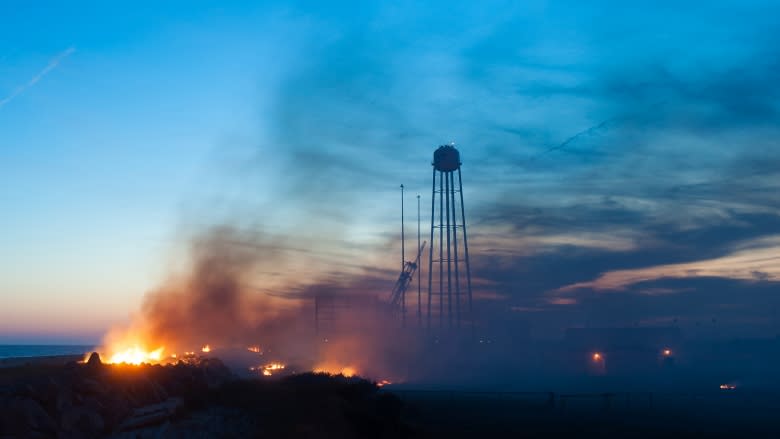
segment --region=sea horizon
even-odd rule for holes
[[[15,358],[28,358],[67,355],[80,355],[95,349],[96,344],[0,344],[0,359]]]

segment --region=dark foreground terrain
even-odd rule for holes
[[[238,379],[217,359],[196,359],[169,366],[129,366],[103,365],[95,359],[88,364],[28,364],[0,369],[0,438],[80,438],[103,437],[132,438],[190,438],[289,437],[302,438],[529,437],[540,438],[597,437],[601,438],[662,437],[780,437],[780,407],[775,394],[716,392],[708,395],[676,393],[593,393],[429,391],[381,388],[366,380],[319,374],[302,374],[276,379]]]

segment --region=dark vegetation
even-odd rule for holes
[[[593,437],[608,438],[692,437],[779,437],[778,404],[774,393],[715,392],[710,395],[687,395],[656,392],[572,394],[545,392],[494,392],[387,390],[365,379],[309,373],[280,377],[238,379],[219,360],[198,358],[174,365],[158,366],[104,365],[95,360],[88,364],[48,365],[28,364],[20,367],[0,369],[0,438],[82,438],[103,437],[126,438],[241,438],[250,437],[299,438],[421,438],[512,437],[545,438]]]
[[[199,437],[409,437],[411,432],[401,423],[401,401],[393,395],[379,392],[375,384],[364,379],[308,373],[276,379],[238,379],[218,359],[195,359],[174,365],[105,365],[94,359],[87,364],[71,363],[65,366],[33,365],[0,369],[0,438],[76,438],[109,437],[131,438],[144,437],[186,438]]]

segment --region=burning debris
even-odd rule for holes
[[[189,270],[182,275],[172,277],[159,288],[146,295],[141,311],[129,327],[112,330],[105,338],[99,350],[108,363],[147,364],[169,364],[196,358],[195,353],[214,355],[215,347],[219,347],[218,355],[238,371],[247,371],[252,366],[266,376],[281,373],[284,364],[293,363],[301,369],[351,377],[360,373],[370,377],[392,377],[396,381],[404,377],[392,372],[399,356],[391,354],[388,345],[397,345],[408,351],[415,345],[403,337],[386,338],[388,322],[372,313],[371,307],[364,313],[359,310],[339,321],[339,326],[326,336],[328,343],[320,343],[310,316],[309,302],[299,299],[286,299],[283,294],[271,296],[259,293],[254,285],[258,282],[257,274],[267,264],[279,265],[276,247],[255,232],[243,232],[230,228],[216,228],[194,239],[191,246]],[[278,368],[259,366],[256,358],[248,358],[248,354],[270,355],[272,351]],[[321,289],[332,290],[334,285],[319,285],[315,282],[303,288],[305,297],[314,297]],[[359,331],[350,319],[360,319]],[[371,296],[370,288],[364,295]]]
[[[112,364],[128,364],[132,365],[149,364],[156,364],[160,363],[164,360],[163,356],[164,348],[162,347],[150,351],[143,349],[136,345],[123,351],[114,353],[108,358],[107,363]]]
[[[312,370],[316,373],[321,373],[334,376],[339,375],[349,378],[359,375],[356,368],[349,366],[323,365],[319,365]]]
[[[281,363],[270,363],[265,365],[254,367],[250,367],[250,371],[261,371],[263,376],[273,376],[276,372],[284,370],[286,366]]]

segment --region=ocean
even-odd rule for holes
[[[91,345],[0,345],[0,359],[8,358],[29,357],[36,357],[83,354],[89,352],[95,348]]]

